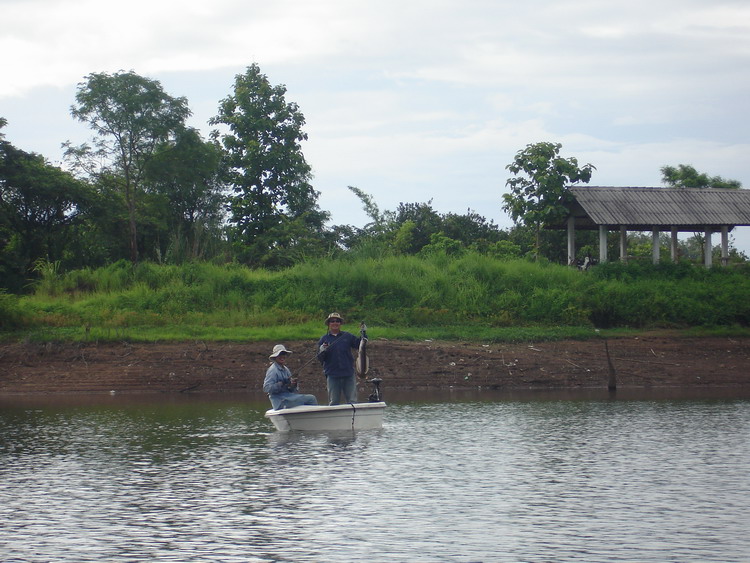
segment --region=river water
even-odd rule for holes
[[[361,560],[391,562],[560,562],[569,561],[736,562],[750,560],[750,397],[730,394],[688,396],[585,393],[554,395],[541,392],[515,395],[457,394],[390,396],[382,430],[353,433],[281,434],[262,416],[267,406],[262,397],[74,397],[44,400],[7,398],[0,401],[0,562],[84,561],[349,562]]]

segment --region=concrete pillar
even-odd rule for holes
[[[660,231],[657,229],[652,229],[652,260],[653,264],[658,264],[660,260],[660,252],[659,237]]]
[[[625,226],[620,226],[620,261],[627,261],[627,231]]]
[[[711,240],[712,232],[710,229],[706,229],[705,233],[704,252],[704,261],[706,269],[712,267],[712,244]]]
[[[728,243],[728,225],[721,226],[721,266],[727,266],[729,262]]]
[[[606,225],[599,225],[599,262],[603,263],[607,261],[607,238],[608,230]]]

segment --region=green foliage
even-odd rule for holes
[[[0,136],[0,271],[4,288],[21,292],[29,279],[34,279],[34,264],[39,260],[56,261],[76,265],[76,258],[67,252],[71,244],[75,243],[78,231],[94,197],[92,188],[59,168],[51,165],[40,155],[20,150]]]
[[[487,250],[488,255],[499,260],[507,260],[516,259],[521,256],[521,247],[507,240],[503,240],[490,244]]]
[[[505,168],[514,175],[505,182],[510,192],[503,195],[503,209],[509,213],[513,220],[535,228],[537,238],[536,253],[539,253],[539,234],[542,226],[561,224],[569,212],[566,205],[572,203],[573,198],[566,188],[579,182],[588,183],[595,167],[589,163],[579,168],[577,159],[573,158],[564,159],[558,155],[562,145],[558,143],[541,142],[534,144],[530,144],[516,154],[513,162]]]
[[[11,331],[20,329],[25,326],[31,315],[29,312],[22,310],[21,301],[19,297],[15,295],[10,295],[0,288],[0,331]]]
[[[667,186],[677,188],[695,188],[699,189],[708,188],[731,189],[737,189],[741,188],[741,182],[734,180],[727,180],[719,176],[710,176],[705,173],[699,173],[693,166],[681,164],[676,167],[670,166],[664,166],[661,168],[662,176],[662,180]]]
[[[296,104],[285,100],[286,89],[284,85],[272,86],[256,63],[235,77],[233,94],[220,101],[219,114],[210,120],[211,125],[225,125],[228,133],[213,132],[213,137],[221,142],[225,152],[224,178],[235,194],[230,198],[231,221],[235,232],[235,250],[240,261],[255,266],[284,267],[315,247],[315,243],[324,240],[323,227],[329,215],[318,208],[317,199],[319,195],[310,184],[311,170],[302,153],[301,144],[308,136],[302,131],[306,120]]]
[[[507,238],[507,234],[492,222],[470,210],[465,214],[439,214],[431,207],[431,201],[424,203],[400,203],[396,211],[387,211],[381,212],[370,195],[357,188],[349,186],[350,190],[362,201],[364,209],[372,221],[363,228],[354,232],[340,231],[343,236],[337,237],[346,251],[354,256],[383,257],[393,254],[416,255],[432,244],[434,236],[446,237],[456,243],[455,251],[471,250],[487,254],[494,243]],[[434,247],[424,251],[429,253],[433,251]]]
[[[430,243],[421,249],[420,254],[424,255],[435,254],[442,254],[452,256],[458,256],[464,252],[464,248],[459,241],[450,238],[441,232],[432,234],[430,238]]]
[[[415,254],[430,243],[432,235],[439,233],[442,229],[443,219],[431,206],[431,201],[422,204],[416,203],[400,203],[395,213],[394,221],[402,228],[408,224],[409,228],[408,245],[405,243],[400,251],[404,253]]]
[[[159,82],[140,76],[132,71],[126,72],[122,71],[111,75],[106,73],[92,73],[87,76],[85,82],[79,84],[76,94],[76,103],[71,110],[72,116],[90,127],[95,133],[94,148],[86,144],[76,147],[66,142],[66,157],[79,172],[96,181],[106,178],[117,186],[121,192],[127,209],[130,252],[131,262],[136,263],[139,257],[137,226],[138,205],[148,164],[158,147],[173,138],[175,133],[184,127],[184,122],[191,114],[185,98],[174,98],[164,92]]]
[[[34,272],[38,274],[39,277],[34,284],[37,291],[54,295],[57,285],[57,280],[59,276],[60,268],[60,261],[51,262],[45,259],[38,259],[34,265]]]
[[[595,325],[600,327],[627,326],[639,327],[650,326],[680,327],[689,326],[750,326],[750,303],[745,296],[750,287],[750,277],[746,271],[718,267],[707,269],[684,263],[677,264],[663,263],[655,265],[637,262],[629,263],[612,262],[600,265],[587,272],[594,282],[584,301],[591,314],[591,318]]]
[[[442,220],[440,226],[440,231],[450,238],[459,241],[466,247],[476,247],[479,251],[483,246],[497,242],[507,234],[500,230],[496,224],[491,220],[489,221],[484,217],[473,211],[469,208],[465,214],[449,213],[440,216]]]
[[[160,144],[146,166],[144,184],[150,198],[149,208],[153,217],[152,222],[160,227],[151,240],[157,241],[157,258],[170,263],[209,258],[216,255],[221,248],[224,195],[219,177],[220,173],[221,148],[211,142],[205,142],[197,130],[188,128],[176,132],[175,138]]]
[[[393,248],[397,253],[406,255],[409,254],[414,254],[421,248],[418,244],[416,238],[417,224],[411,220],[407,220],[401,223],[393,238]]]
[[[563,204],[572,202],[572,197],[567,191],[567,186],[580,182],[588,183],[595,167],[589,163],[580,168],[576,158],[564,159],[558,155],[562,145],[558,143],[541,142],[528,145],[516,154],[513,162],[505,167],[515,176],[508,179],[506,184],[510,189],[510,193],[503,196],[504,203],[503,208],[510,213],[514,221],[522,221],[526,224],[533,225],[551,224],[559,221],[568,213]]]
[[[372,222],[365,226],[365,230],[381,233],[388,229],[388,224],[395,221],[395,212],[381,212],[373,197],[357,187],[351,186],[347,188],[354,193],[359,198],[362,203],[364,211]]]
[[[383,319],[401,318],[411,322],[461,322],[473,318],[497,326],[541,322],[584,322],[639,325],[652,323],[745,322],[746,314],[733,304],[726,315],[714,312],[718,298],[709,293],[689,311],[676,302],[681,292],[662,286],[664,295],[651,295],[653,313],[591,293],[582,299],[577,280],[571,291],[497,286],[497,280],[452,279],[455,264],[465,266],[478,255],[490,263],[507,263],[497,277],[517,285],[523,257],[566,263],[565,231],[541,228],[558,223],[565,217],[569,183],[588,182],[595,167],[559,157],[560,143],[528,144],[506,168],[515,176],[506,182],[511,190],[502,200],[516,223],[507,233],[469,209],[466,214],[439,214],[427,203],[400,203],[395,211],[381,211],[372,196],[350,185],[372,221],[361,229],[349,225],[325,226],[329,214],[319,209],[309,167],[302,154],[304,118],[296,104],[285,102],[286,87],[272,85],[255,64],[236,77],[232,94],[220,102],[219,113],[210,123],[225,126],[206,143],[197,131],[185,127],[187,100],[168,96],[157,82],[130,72],[89,74],[78,87],[72,116],[93,128],[92,145],[67,146],[67,161],[85,182],[47,163],[43,157],[16,149],[0,134],[0,280],[4,288],[19,293],[33,288],[38,296],[69,297],[73,303],[92,293],[120,294],[120,301],[104,304],[104,314],[114,313],[123,303],[136,309],[123,315],[131,319],[145,311],[182,317],[200,312],[205,305],[258,314],[271,303],[273,314],[284,318],[313,315],[328,307],[381,310]],[[739,182],[697,172],[692,166],[662,167],[664,184],[689,188],[740,188]],[[219,269],[199,273],[199,259],[222,264],[233,261],[266,269],[250,280],[232,265],[229,283]],[[680,244],[681,257],[703,263],[703,237],[700,233]],[[651,237],[631,234],[630,253],[650,261]],[[598,249],[595,231],[576,233],[579,258]],[[321,276],[295,274],[310,264],[338,275],[326,279],[333,289],[312,282]],[[354,281],[374,293],[342,289],[337,280],[347,278],[347,270],[369,274]],[[223,224],[227,187],[233,189],[231,226]],[[730,247],[730,266],[746,263],[748,257]],[[384,263],[393,270],[376,283],[370,279]],[[146,261],[141,269],[117,261],[125,256]],[[294,309],[276,303],[294,291]],[[55,307],[49,323],[65,322],[59,307]],[[616,255],[617,233],[609,233],[609,252]],[[605,288],[604,295],[622,298],[619,288]],[[634,281],[654,274],[629,270]],[[668,254],[668,238],[662,237],[662,258]],[[667,273],[656,270],[659,283]],[[400,259],[419,256],[417,263]],[[713,246],[716,264],[720,247]],[[272,269],[281,277],[267,277]],[[93,307],[85,314],[97,317]],[[183,264],[177,271],[166,266]],[[0,129],[8,123],[0,117]]]

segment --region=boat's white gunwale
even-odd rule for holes
[[[369,402],[367,403],[349,403],[337,405],[305,405],[277,410],[270,410],[266,411],[265,416],[270,417],[274,416],[293,417],[297,415],[316,413],[322,414],[327,412],[346,411],[356,411],[372,409],[383,409],[387,406],[385,402]]]

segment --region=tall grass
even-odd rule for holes
[[[269,334],[293,326],[299,335],[318,334],[324,315],[335,309],[351,320],[378,326],[381,334],[459,337],[470,334],[492,339],[494,335],[518,335],[529,330],[537,334],[566,328],[568,335],[581,331],[593,335],[593,328],[714,327],[747,327],[750,323],[750,274],[747,270],[711,269],[689,266],[657,266],[604,264],[585,272],[549,263],[538,264],[522,260],[502,261],[470,252],[457,258],[439,254],[426,257],[404,256],[349,258],[308,262],[283,271],[252,270],[241,266],[194,262],[179,266],[144,263],[134,267],[124,261],[96,270],[80,270],[62,274],[50,270],[32,295],[19,297],[0,293],[0,329],[6,332],[42,330],[62,333],[79,330],[99,338],[206,338],[245,338],[252,334]]]

